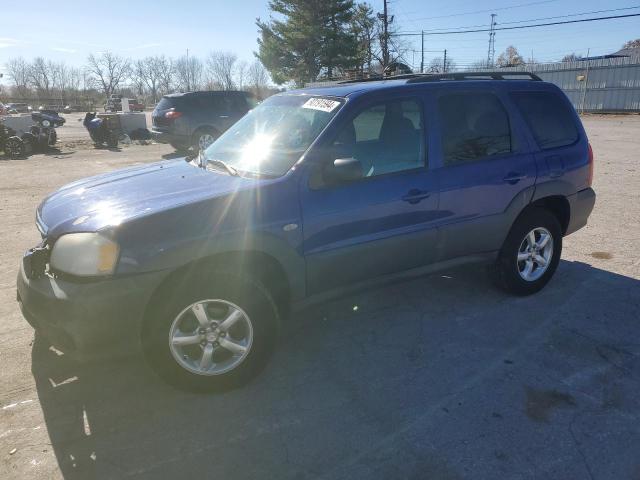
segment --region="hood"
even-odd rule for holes
[[[67,185],[47,197],[38,208],[37,219],[41,230],[49,236],[57,236],[64,233],[87,231],[94,231],[117,226],[139,217],[147,216],[183,205],[223,196],[242,190],[255,187],[259,184],[271,180],[237,177],[231,176],[224,172],[200,169],[180,159],[133,167],[81,180]]]

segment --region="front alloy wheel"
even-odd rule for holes
[[[234,369],[246,358],[251,348],[253,340],[253,327],[247,314],[238,306],[226,300],[215,299],[198,301],[190,305],[180,312],[173,322],[169,334],[169,345],[171,353],[178,364],[190,372],[200,375],[217,375],[225,373]]]
[[[231,271],[215,270],[210,263],[203,261],[201,268],[182,276],[177,276],[155,293],[145,317],[142,333],[142,344],[146,359],[157,374],[169,383],[181,389],[202,392],[227,390],[244,384],[264,367],[275,346],[279,327],[278,310],[270,293],[265,286],[254,278]]]

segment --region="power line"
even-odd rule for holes
[[[524,20],[504,22],[499,22],[499,25],[508,25],[539,21],[546,20],[550,20],[562,18],[568,18],[578,16],[603,13],[607,13],[621,11],[626,11],[640,8],[640,5],[620,8],[600,10],[584,12],[562,15],[538,18]],[[457,27],[455,27],[455,30],[469,29],[474,28],[485,27],[487,24],[478,24],[476,25],[472,25]],[[434,29],[424,30],[425,32],[452,31],[452,28],[436,28]]]
[[[447,18],[468,15],[486,13],[490,13],[496,11],[505,10],[509,10],[515,8],[545,4],[550,3],[557,1],[558,0],[543,0],[534,2],[519,4],[507,7],[494,8],[485,10],[471,11],[467,12],[463,12],[438,16],[424,17],[420,17],[412,20],[414,21]]]
[[[629,14],[613,16],[598,17],[586,19],[569,20],[565,21],[544,23],[537,24],[495,28],[494,31],[503,30],[510,30],[531,28],[567,24],[589,22],[615,19],[635,17],[640,16],[640,12],[635,14]],[[461,34],[465,33],[488,32],[492,30],[489,28],[482,29],[454,31],[432,32],[424,32],[425,35],[438,35]],[[397,33],[390,34],[394,36],[414,36],[421,35],[421,32],[416,33],[410,32],[397,32]]]

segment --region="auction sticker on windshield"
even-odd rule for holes
[[[334,110],[340,103],[339,101],[321,98],[311,98],[301,106],[304,108],[318,110],[326,112],[330,112]]]

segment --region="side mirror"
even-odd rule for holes
[[[334,162],[326,167],[324,171],[324,179],[326,184],[339,184],[357,180],[363,177],[363,171],[361,162],[354,158],[342,158],[334,160]]]

